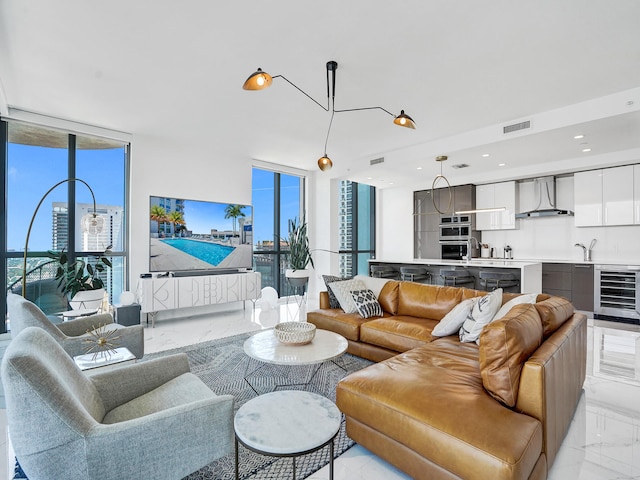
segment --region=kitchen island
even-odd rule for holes
[[[400,279],[400,267],[424,267],[430,275],[432,284],[443,284],[440,274],[440,269],[449,268],[464,269],[476,279],[475,288],[480,290],[479,277],[480,272],[490,269],[496,272],[512,273],[520,282],[520,293],[542,293],[542,263],[533,261],[523,261],[494,259],[474,258],[469,260],[416,259],[407,261],[401,261],[373,259],[369,260],[369,268],[374,265],[391,267],[397,274],[397,278]]]

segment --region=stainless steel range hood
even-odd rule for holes
[[[574,216],[573,211],[556,208],[556,204],[555,195],[556,191],[555,186],[555,177],[551,176],[547,176],[533,179],[536,198],[536,207],[532,210],[515,214],[516,218],[531,218],[555,216]]]

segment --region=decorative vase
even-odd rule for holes
[[[300,269],[296,270],[292,269],[288,269],[285,271],[285,275],[289,282],[292,287],[302,287],[307,285],[311,272],[307,269]]]

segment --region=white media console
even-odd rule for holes
[[[261,294],[261,275],[257,272],[243,272],[239,273],[192,276],[169,276],[145,278],[139,279],[137,287],[137,297],[143,313],[151,314],[152,322],[152,328],[155,324],[155,315],[160,311],[211,305],[250,300],[255,301]]]

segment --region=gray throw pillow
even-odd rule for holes
[[[329,275],[322,275],[322,277],[326,286],[329,297],[330,308],[337,309],[341,308],[340,304],[337,298],[331,288],[329,288],[329,284],[333,282],[338,281],[350,280],[351,278],[350,276],[345,278],[337,276]]]

